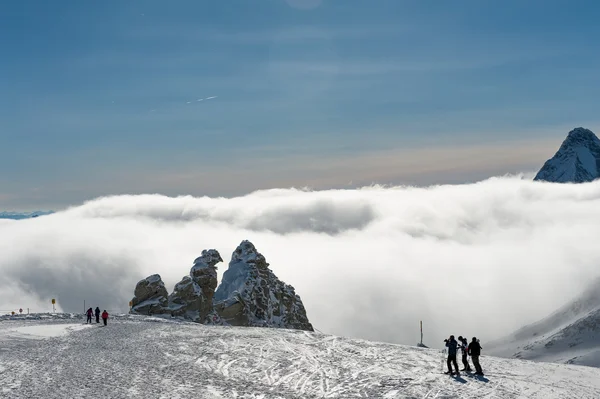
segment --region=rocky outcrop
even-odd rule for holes
[[[186,319],[203,324],[218,324],[238,326],[254,326],[287,328],[313,331],[302,302],[293,287],[279,280],[269,267],[264,256],[257,251],[253,244],[244,240],[233,253],[228,270],[224,273],[223,280],[217,291],[217,264],[223,261],[218,251],[214,249],[203,251],[201,256],[195,260],[189,274],[174,286],[173,294],[169,295],[159,275],[153,275],[139,282],[136,287],[131,313],[144,314],[163,314]]]
[[[568,135],[555,155],[545,163],[533,180],[563,183],[580,183],[592,181],[600,177],[600,140],[591,130],[580,127],[572,130]]]
[[[295,292],[294,288],[278,279],[269,267],[264,256],[258,252],[252,243],[244,240],[233,253],[228,269],[224,274],[222,281],[214,296],[215,304],[215,309],[222,319],[229,324],[236,326],[258,326],[297,329],[313,331],[313,327],[308,320],[305,309],[300,298]]]
[[[168,293],[159,274],[154,274],[138,282],[134,292],[134,297],[132,300],[132,312],[146,315],[153,314],[159,314],[170,313],[168,306]]]
[[[217,284],[217,269],[216,264],[223,261],[217,250],[212,249],[203,251],[201,256],[195,260],[189,276],[185,276],[180,282],[176,284],[173,292],[168,299],[169,307],[174,316],[180,316],[198,322],[204,322],[208,316],[213,310],[213,297]]]

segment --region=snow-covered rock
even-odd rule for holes
[[[147,314],[159,314],[170,313],[168,306],[168,293],[164,283],[159,274],[154,274],[138,282],[135,288],[134,297],[132,300],[132,313]]]
[[[300,298],[295,292],[294,288],[278,279],[269,266],[264,256],[258,252],[252,243],[244,240],[233,253],[228,269],[224,274],[223,279],[214,296],[216,311],[226,323],[236,326],[255,326],[276,327],[314,331],[307,317],[306,311]]]
[[[213,310],[213,297],[217,284],[217,269],[216,264],[223,261],[218,251],[214,249],[202,251],[202,255],[195,260],[189,276],[185,276],[180,282],[176,284],[173,292],[169,297],[169,306],[174,316],[182,316],[194,321],[204,323],[207,317]]]
[[[543,319],[520,329],[507,337],[486,345],[487,353],[494,355],[532,360],[583,365],[596,367],[600,367],[600,281],[596,281],[580,296]]]
[[[300,298],[292,287],[279,280],[269,268],[264,256],[257,251],[253,244],[248,241],[243,241],[234,252],[228,269],[224,274],[222,283],[217,290],[217,263],[224,261],[216,249],[204,250],[201,256],[196,259],[189,275],[184,277],[174,288],[173,293],[169,295],[159,275],[153,275],[139,282],[136,287],[131,313],[136,314],[168,315],[204,324],[271,327],[306,330],[313,331],[313,327],[308,320],[305,309]]]
[[[572,182],[576,183],[587,182],[594,180],[600,177],[600,141],[596,135],[590,130],[580,127],[571,130],[568,135],[555,155],[545,163],[533,180],[563,183]]]

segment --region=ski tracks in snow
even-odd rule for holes
[[[465,373],[460,379],[441,374],[441,354],[435,350],[343,338],[299,331],[252,328],[237,328],[202,326],[190,323],[161,323],[126,318],[109,323],[108,327],[97,326],[72,332],[66,336],[37,340],[3,343],[0,324],[0,397],[17,399],[26,398],[82,398],[87,397],[126,398],[246,398],[250,399],[301,398],[383,398],[388,399],[427,398],[500,398],[504,399],[589,398],[600,398],[600,370],[583,367],[525,362],[517,360],[482,357],[482,366],[491,374],[482,379]]]

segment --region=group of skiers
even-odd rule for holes
[[[460,375],[456,358],[458,349],[460,349],[462,353],[462,362],[464,366],[460,371],[470,372],[471,368],[468,361],[468,356],[470,356],[476,370],[475,374],[482,376],[484,375],[479,360],[480,353],[482,348],[477,338],[474,336],[469,344],[466,339],[459,335],[457,343],[453,334],[449,338],[444,340],[445,345],[448,349],[448,354],[447,363],[448,371],[444,374],[453,374],[460,377]],[[452,363],[456,371],[452,372]]]
[[[96,323],[100,323],[100,315],[102,316],[103,322],[106,327],[107,323],[108,317],[109,316],[106,310],[104,310],[101,315],[99,307],[96,307],[95,311],[90,307],[86,312],[87,316],[87,323],[92,323],[92,317],[95,313]]]

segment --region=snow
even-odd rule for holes
[[[566,363],[596,367],[600,367],[600,280],[597,280],[584,292],[578,297],[543,319],[520,329],[514,333],[495,342],[491,342],[486,345],[488,352],[496,356],[511,357],[539,361]]]
[[[151,298],[142,302],[141,302],[134,307],[139,308],[141,308],[145,306],[152,305],[160,305],[161,303],[161,298],[164,298],[162,297],[158,298]]]
[[[588,147],[578,146],[573,149],[576,154],[581,166],[584,170],[590,174],[597,175],[597,170],[596,159]]]
[[[486,376],[478,378],[470,374],[455,378],[443,375],[441,353],[437,350],[373,342],[293,330],[219,327],[132,315],[123,315],[110,319],[107,327],[94,324],[85,328],[73,329],[73,320],[5,320],[0,322],[0,351],[2,362],[0,369],[0,398],[82,398],[86,397],[139,398],[384,398],[392,399],[409,398],[596,398],[600,397],[600,369],[579,366],[542,363],[482,356],[481,360]],[[16,345],[6,340],[6,331],[31,327],[37,332],[53,327],[67,332],[41,340],[25,340]]]
[[[234,292],[242,292],[246,282],[249,279],[250,265],[242,259],[235,261],[232,259],[228,269],[224,273],[221,283],[218,287],[214,295],[214,300],[215,302],[227,300],[228,298],[232,297]]]
[[[190,271],[190,276],[194,276],[196,272],[202,269],[213,267],[218,263],[223,261],[218,251],[214,249],[210,249],[208,250],[203,250],[201,256],[194,260],[194,265]]]
[[[150,276],[145,279],[149,284],[153,284],[157,283],[161,281],[161,279],[160,275],[156,274]],[[165,284],[160,284],[163,285]],[[144,281],[143,279],[142,281]]]
[[[57,337],[68,334],[70,332],[79,330],[90,327],[90,325],[74,324],[56,324],[52,325],[39,324],[35,325],[19,326],[13,328],[9,328],[0,330],[0,340],[15,339],[15,338],[24,339],[42,339],[52,337]]]
[[[600,140],[592,131],[582,128],[574,128],[568,135],[555,155],[546,162],[535,177],[534,180],[540,180],[560,183],[577,182],[585,182],[594,180],[600,177]]]

